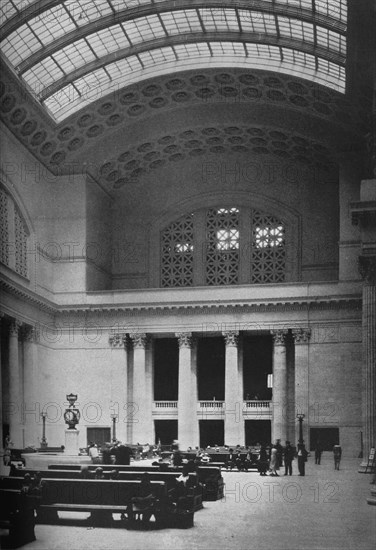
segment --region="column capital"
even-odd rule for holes
[[[10,330],[10,335],[13,336],[17,336],[17,338],[19,334],[22,326],[22,322],[16,319],[12,319],[9,330]]]
[[[185,332],[181,333],[175,333],[175,336],[178,340],[179,348],[192,348],[194,344],[195,339],[194,338],[190,332]]]
[[[226,346],[237,347],[238,345],[239,335],[239,331],[225,331],[227,332],[222,332],[222,334],[225,340],[225,344]]]
[[[126,333],[117,332],[116,334],[115,332],[109,335],[109,343],[112,348],[118,348],[125,347],[126,349],[127,341],[127,337]]]
[[[133,333],[129,335],[133,345],[133,348],[139,348],[146,349],[148,342],[149,339],[147,334],[145,333]]]
[[[274,345],[284,345],[286,340],[286,337],[288,333],[288,331],[284,329],[274,329],[276,330],[271,330],[270,332],[272,336]]]
[[[294,339],[295,345],[300,344],[308,344],[311,336],[311,329],[309,328],[295,328],[297,329],[292,329],[292,334]]]
[[[358,259],[358,266],[359,272],[362,278],[366,283],[376,285],[376,255],[361,255]]]
[[[23,340],[27,342],[34,343],[38,342],[40,337],[40,329],[35,326],[26,325],[23,330],[22,332],[22,336]]]

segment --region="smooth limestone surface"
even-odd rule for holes
[[[76,524],[52,526],[36,525],[37,540],[23,547],[32,550],[107,550],[129,548],[133,550],[144,549],[221,549],[326,550],[348,549],[361,550],[374,550],[376,538],[376,507],[368,505],[366,499],[370,494],[372,475],[358,473],[359,460],[343,458],[340,471],[335,471],[330,453],[324,453],[321,466],[315,465],[312,458],[308,460],[305,477],[298,476],[296,460],[293,464],[293,476],[284,477],[282,469],[280,477],[260,477],[258,473],[223,472],[226,485],[225,498],[221,501],[203,503],[205,508],[195,514],[194,527],[190,529],[173,529],[142,531],[132,531],[121,528],[92,528],[78,524],[77,519],[86,518],[88,514],[59,514],[63,518],[76,518]]]

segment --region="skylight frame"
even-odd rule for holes
[[[33,92],[46,105],[55,105],[52,111],[56,112],[56,105],[62,102],[55,99],[48,100],[48,94],[60,93],[56,88],[75,89],[75,83],[90,81],[96,82],[96,74],[102,75],[103,96],[111,82],[106,68],[118,74],[113,62],[115,57],[131,59],[137,49],[137,78],[144,79],[146,73],[154,73],[162,63],[168,64],[169,70],[179,71],[177,60],[191,66],[224,66],[217,58],[222,54],[227,65],[233,57],[231,65],[249,67],[251,56],[253,68],[264,68],[312,79],[337,90],[344,92],[344,61],[346,53],[346,37],[344,31],[336,32],[335,27],[329,28],[336,16],[341,24],[346,23],[347,8],[343,0],[258,0],[255,8],[246,9],[241,1],[238,7],[207,3],[194,7],[186,2],[175,2],[176,9],[162,9],[167,0],[130,0],[124,10],[124,0],[99,0],[84,10],[78,0],[63,0],[56,6],[45,4],[47,9],[40,14],[49,24],[47,29],[43,27],[43,21],[34,18],[21,25],[15,32],[19,39],[24,32],[24,44],[18,42],[16,48],[10,43],[12,35],[2,43],[5,55],[16,70],[21,67],[20,73]],[[130,12],[141,5],[145,15],[133,13],[133,18],[118,20],[94,32],[93,23],[120,13]],[[67,31],[72,30],[71,36],[77,36],[77,40],[61,47]],[[21,13],[31,9],[36,2],[25,0],[25,8]],[[326,15],[331,21],[328,27],[320,25]],[[314,4],[318,9],[321,19],[316,19],[313,10]],[[180,43],[184,34],[188,36],[185,46]],[[305,48],[300,51],[296,35]],[[48,19],[57,14],[59,18],[52,22]],[[336,84],[333,76],[337,74],[340,81]],[[189,36],[192,32],[198,34],[192,40]],[[278,45],[279,36],[285,40]],[[80,10],[86,13],[80,18]],[[27,59],[33,59],[29,67]],[[73,103],[79,101],[75,95]],[[84,66],[89,71],[84,74]],[[144,67],[139,68],[140,60]],[[328,73],[325,81],[325,69]]]

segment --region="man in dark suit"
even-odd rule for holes
[[[130,463],[130,459],[132,454],[132,450],[128,446],[121,443],[117,446],[116,464],[127,465],[131,464]]]
[[[299,475],[301,476],[305,476],[305,463],[307,459],[308,454],[306,449],[304,443],[299,443],[298,446],[298,454],[297,452],[298,463]]]
[[[292,462],[294,458],[294,448],[291,446],[290,441],[286,441],[286,445],[283,452],[285,469],[285,476],[288,475],[292,476]]]

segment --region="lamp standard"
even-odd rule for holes
[[[298,443],[301,444],[303,444],[303,430],[302,423],[303,425],[303,420],[305,416],[303,413],[298,413],[297,416],[299,423],[299,439]]]
[[[112,415],[111,413],[112,425],[112,433],[113,431],[112,437],[112,441],[115,442],[116,440],[116,423],[118,419],[118,415],[114,413]]]
[[[47,414],[47,412],[41,412],[40,415],[42,418],[43,425],[42,426],[42,434],[41,445],[40,443],[41,448],[47,448],[48,444],[45,435],[45,425]]]

